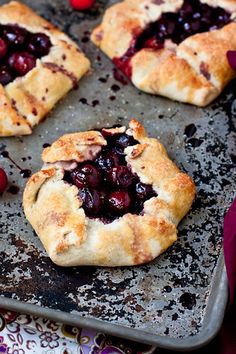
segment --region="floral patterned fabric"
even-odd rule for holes
[[[145,345],[135,343],[110,336],[90,330],[80,328],[61,324],[45,319],[34,316],[23,315],[0,309],[0,354],[27,354],[31,353],[42,354],[145,354],[150,354],[154,352],[155,348],[151,348]]]

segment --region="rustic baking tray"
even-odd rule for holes
[[[65,0],[39,0],[34,2],[29,0],[24,2],[30,5],[42,15],[57,25],[77,41],[92,61],[93,71],[79,83],[79,89],[71,92],[42,124],[36,128],[31,136],[0,139],[0,165],[4,167],[10,179],[10,187],[0,200],[0,306],[20,311],[32,313],[68,323],[95,328],[99,330],[138,341],[176,350],[190,350],[207,343],[216,333],[221,325],[227,298],[227,286],[222,253],[222,230],[223,216],[233,199],[235,192],[235,118],[236,114],[235,81],[218,100],[206,109],[202,109],[141,93],[130,84],[115,70],[113,65],[89,40],[90,31],[100,19],[108,2],[99,0],[94,8],[84,14],[72,11]],[[41,149],[65,133],[127,123],[131,117],[136,117],[144,124],[151,136],[159,138],[165,145],[171,158],[184,170],[192,176],[197,186],[198,194],[191,211],[180,225],[178,241],[164,254],[145,266],[116,268],[83,267],[64,269],[53,265],[47,256],[39,240],[26,220],[22,210],[22,194],[28,175],[41,168]]]

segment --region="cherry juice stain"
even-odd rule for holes
[[[19,192],[20,188],[16,185],[11,185],[7,190],[8,193],[15,195]]]
[[[187,292],[181,295],[179,301],[180,299],[180,302],[184,308],[186,308],[190,310],[195,306],[196,306],[196,296],[195,294],[187,293]]]
[[[191,138],[187,140],[187,144],[192,145],[190,146],[194,148],[198,147],[202,144],[204,140],[199,138]]]
[[[123,73],[116,68],[113,68],[113,76],[115,80],[119,82],[123,85],[127,85],[128,83],[128,82],[126,78]]]
[[[1,152],[0,156],[3,156],[1,157],[6,158],[13,163],[14,166],[20,171],[20,175],[24,178],[28,178],[30,177],[32,172],[31,171],[30,169],[23,169],[10,157],[9,152],[5,150],[6,151]]]
[[[41,146],[44,148],[50,147],[52,145],[48,143],[45,143]]]
[[[184,131],[184,135],[188,138],[190,138],[196,133],[197,129],[195,125],[196,124],[190,124],[186,126]]]

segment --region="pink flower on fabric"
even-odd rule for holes
[[[44,348],[49,347],[51,349],[55,348],[59,346],[59,341],[58,343],[59,336],[55,333],[48,332],[44,332],[38,337],[41,339],[40,344],[41,342],[41,347]]]
[[[7,351],[7,346],[3,341],[4,339],[1,335],[0,337],[0,354],[5,354]]]
[[[10,354],[25,354],[25,351],[19,347],[18,343],[16,343],[10,348],[9,348],[7,353]]]

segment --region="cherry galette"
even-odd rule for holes
[[[41,240],[52,261],[61,266],[90,265],[109,266],[134,265],[149,262],[167,249],[177,238],[177,225],[191,207],[195,193],[195,187],[190,177],[180,171],[177,167],[168,157],[163,145],[156,139],[147,137],[143,126],[137,121],[132,119],[128,128],[124,127],[105,128],[98,131],[90,131],[64,135],[50,146],[44,149],[42,156],[44,163],[43,168],[29,179],[24,192],[23,203],[25,214]]]
[[[186,102],[200,106],[204,106],[208,104],[218,96],[229,81],[235,77],[235,72],[227,61],[227,51],[236,50],[236,41],[235,37],[236,27],[236,2],[229,0],[139,0],[126,0],[110,7],[106,12],[100,25],[93,31],[91,39],[98,46],[112,59],[114,63],[133,83],[138,88],[149,93],[162,95],[179,101]]]
[[[30,134],[34,125],[38,124],[53,107],[59,99],[63,97],[72,87],[77,85],[78,80],[84,75],[89,68],[89,61],[81,52],[76,44],[61,32],[26,6],[18,2],[13,1],[0,7],[0,100],[2,108],[0,115],[0,136],[21,135]]]

